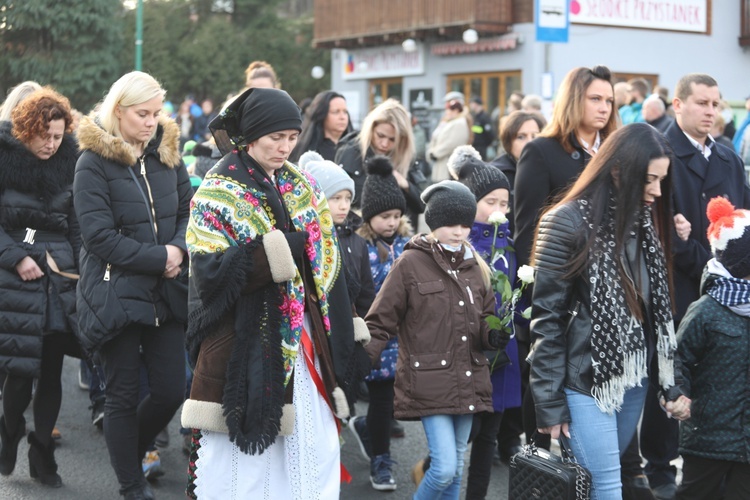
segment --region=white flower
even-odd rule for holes
[[[518,278],[523,282],[528,284],[534,282],[534,268],[527,265],[523,265],[518,269],[517,274]]]
[[[495,211],[489,215],[488,219],[488,223],[494,225],[501,225],[507,222],[507,218],[503,212],[499,211]]]

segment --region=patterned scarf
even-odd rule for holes
[[[603,222],[596,230],[596,239],[590,251],[589,273],[592,326],[591,342],[594,379],[592,395],[601,411],[611,414],[620,410],[626,390],[640,384],[641,380],[648,375],[647,358],[647,343],[643,325],[630,311],[615,261],[622,256],[615,255],[615,225],[614,200],[610,200],[608,211]],[[638,227],[644,236],[641,245],[648,275],[650,306],[647,310],[651,317],[657,339],[657,349],[660,386],[666,389],[674,385],[673,355],[676,349],[676,340],[673,325],[666,272],[666,262],[661,245],[655,233],[650,210],[645,209],[641,211]],[[595,229],[591,220],[590,208],[587,200],[577,200],[584,221],[591,230]],[[630,237],[638,236],[633,232]]]
[[[750,281],[733,277],[731,278],[717,278],[713,285],[708,289],[707,293],[721,304],[728,307],[741,305],[750,303]]]
[[[200,189],[191,202],[191,216],[186,237],[190,253],[212,253],[225,251],[229,247],[251,244],[257,237],[276,229],[286,232],[291,230],[306,231],[310,234],[305,251],[312,268],[313,280],[326,332],[330,336],[328,294],[341,269],[340,253],[336,251],[338,242],[327,202],[318,185],[290,163],[276,171],[275,179],[269,178],[251,157],[242,150],[225,156],[205,178]],[[281,339],[286,385],[290,379],[299,345],[305,306],[305,292],[301,275],[298,270],[294,279],[281,285],[283,300],[281,307]]]
[[[750,304],[750,281],[732,276],[721,263],[720,264],[715,258],[710,260],[707,266],[707,272],[720,276],[715,279],[707,288],[706,293],[724,306],[730,308],[736,312],[745,310],[746,306]]]

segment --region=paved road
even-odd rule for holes
[[[59,469],[65,485],[59,489],[46,488],[28,476],[27,445],[24,441],[20,446],[17,467],[12,476],[0,477],[0,499],[93,500],[119,498],[117,481],[109,463],[109,458],[102,433],[90,424],[88,393],[79,389],[77,383],[77,360],[67,358],[65,362],[63,377],[63,402],[58,424],[63,436],[56,453]],[[364,460],[354,439],[346,428],[343,432],[342,460],[353,477],[353,483],[342,485],[341,500],[404,500],[412,498],[414,487],[410,480],[410,468],[426,453],[426,443],[421,423],[405,421],[406,437],[392,441],[392,457],[399,462],[396,468],[398,487],[395,492],[379,492],[372,489],[369,483],[369,463]],[[187,459],[181,450],[181,440],[179,434],[179,417],[175,416],[169,427],[172,445],[160,452],[163,467],[167,473],[152,484],[158,500],[184,499]],[[492,478],[488,499],[505,499],[507,490],[507,466],[493,465]],[[365,414],[365,405],[358,403],[358,414]],[[32,422],[30,410],[26,415],[27,421]]]

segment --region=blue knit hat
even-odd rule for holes
[[[310,173],[318,183],[325,194],[326,198],[330,198],[342,190],[348,190],[354,198],[355,192],[355,185],[353,180],[342,167],[330,161],[325,160],[320,154],[315,151],[308,151],[301,156],[298,163],[300,168]]]

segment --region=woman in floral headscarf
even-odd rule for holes
[[[301,130],[300,111],[289,95],[280,90],[256,88],[243,92],[209,126],[224,157],[205,177],[192,202],[187,237],[191,268],[188,343],[195,370],[190,399],[183,405],[182,426],[193,429],[188,495],[193,498],[338,498],[341,475],[337,418],[347,417],[349,408],[345,395],[350,393],[357,358],[367,367],[366,353],[355,345],[352,316],[335,229],[325,197],[314,179],[287,161]]]

